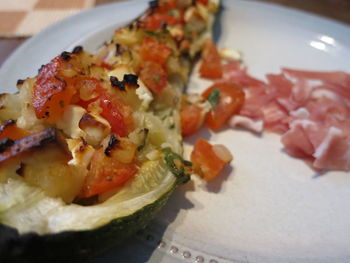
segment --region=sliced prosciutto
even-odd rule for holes
[[[239,126],[250,130],[256,133],[261,133],[263,129],[281,134],[281,140],[287,153],[295,157],[302,158],[309,163],[316,171],[339,170],[350,171],[350,74],[341,71],[329,72],[306,71],[283,68],[281,74],[267,74],[265,82],[252,77],[247,72],[247,68],[238,62],[233,62],[224,65],[224,81],[232,81],[242,86],[246,94],[246,100],[239,114],[232,117],[230,121],[230,126]]]

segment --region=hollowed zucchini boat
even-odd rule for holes
[[[89,258],[117,244],[144,227],[167,201],[176,186],[189,180],[188,168],[191,164],[182,159],[182,142],[179,112],[181,94],[186,84],[195,55],[199,53],[205,40],[211,37],[210,31],[218,5],[217,1],[158,0],[150,2],[150,8],[139,18],[126,27],[117,30],[110,42],[105,44],[96,54],[90,54],[78,46],[71,52],[64,52],[40,68],[37,77],[17,81],[17,94],[1,94],[0,102],[0,262],[62,262],[82,260]]]

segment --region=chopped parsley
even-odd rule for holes
[[[212,109],[215,109],[217,105],[218,104],[220,99],[220,94],[221,96],[219,89],[215,88],[214,88],[212,92],[209,95],[207,99],[208,101],[211,105]]]
[[[185,168],[187,167],[191,167],[192,163],[189,161],[183,159],[179,154],[175,153],[168,147],[167,147],[162,150],[164,153],[164,159],[171,172],[177,177],[180,183],[185,183],[189,181],[190,179],[190,174],[185,172]]]
[[[158,36],[155,32],[147,30],[144,30],[145,33],[151,37],[157,38]]]

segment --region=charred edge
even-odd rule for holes
[[[34,146],[37,147],[42,146],[50,142],[56,141],[58,134],[57,135],[57,130],[54,128],[48,128],[42,131],[37,133],[38,137],[38,143]],[[34,135],[36,135],[35,133]]]
[[[79,128],[84,129],[87,127],[100,127],[104,129],[106,128],[106,126],[100,122],[96,120],[93,116],[88,113],[84,113],[82,117],[79,122]]]
[[[78,54],[82,52],[83,51],[83,47],[81,46],[77,46],[73,48],[72,53],[74,54]]]
[[[136,28],[138,29],[142,28],[143,22],[142,21],[138,19],[136,22]]]
[[[17,122],[15,120],[9,119],[11,120],[7,120],[4,124],[0,126],[0,133],[2,133],[5,129],[6,128],[9,126],[13,125]]]
[[[6,151],[7,149],[15,144],[15,141],[9,138],[5,138],[5,139],[0,140],[0,153],[2,153]]]
[[[149,2],[149,7],[152,9],[158,8],[159,6],[158,0],[153,0]]]
[[[25,81],[26,80],[20,79],[17,80],[17,85],[22,85]]]
[[[84,198],[78,197],[72,202],[75,204],[77,204],[83,206],[90,206],[97,203],[98,201],[98,195],[95,195],[90,197]]]
[[[160,26],[161,28],[161,30],[166,31],[167,30],[167,26],[168,26],[167,22],[163,21],[162,21]]]
[[[24,138],[14,141],[10,139],[5,139],[0,142],[0,147],[2,151],[0,151],[0,162],[4,161],[10,158],[27,151],[44,145],[50,142],[59,141],[58,136],[58,131],[54,128],[48,128],[38,132],[30,135]]]
[[[111,84],[113,87],[117,87],[119,90],[124,91],[125,91],[125,86],[123,81],[119,81],[118,78],[114,77],[115,76],[110,76],[110,80]]]
[[[128,85],[132,86],[139,87],[138,82],[138,76],[133,74],[125,74],[123,78],[123,82]]]
[[[117,56],[121,55],[122,51],[122,48],[120,44],[118,43],[115,44],[116,51],[115,52],[115,56]]]
[[[39,73],[44,69],[45,65],[40,65],[42,66],[38,69],[38,73]]]
[[[112,134],[108,143],[108,145],[105,150],[104,152],[106,156],[110,157],[111,156],[111,152],[114,148],[115,147],[119,144],[120,141],[116,138],[115,134]]]
[[[60,56],[61,56],[61,58],[65,61],[69,61],[71,58],[71,56],[69,52],[63,51],[65,52],[62,52]]]
[[[80,138],[84,146],[87,146],[88,145],[87,141],[83,138],[82,137]]]
[[[87,145],[83,144],[79,146],[78,152],[83,153],[85,151],[86,147],[86,146]]]
[[[24,176],[25,164],[21,162],[20,165],[20,167],[16,170],[16,174],[18,174],[18,175],[23,177]]]

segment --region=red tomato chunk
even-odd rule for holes
[[[221,63],[221,59],[217,49],[214,43],[209,40],[208,40],[205,45],[202,54],[202,60],[199,71],[200,71],[200,75],[201,77],[213,79],[220,78],[223,76],[223,68]]]
[[[228,83],[217,83],[208,88],[202,95],[203,97],[208,98],[211,93],[214,89],[218,89],[220,93],[219,101],[215,108],[210,111],[207,115],[206,119],[206,123],[212,131],[218,131],[230,118],[230,117],[239,112],[244,103],[245,95],[242,89],[237,84],[226,82]]]
[[[191,160],[193,164],[193,168],[195,172],[196,172],[206,180],[208,181],[214,179],[220,172],[224,167],[224,165],[232,160],[232,156],[225,146],[221,145],[215,145],[213,146],[205,140],[200,138],[197,141],[194,147],[193,151],[191,155]]]

